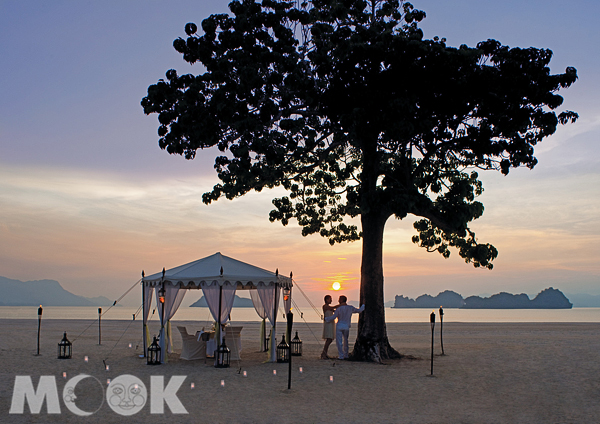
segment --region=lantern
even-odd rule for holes
[[[282,341],[278,344],[277,349],[277,362],[280,363],[285,363],[289,362],[289,346],[286,342],[285,339],[285,335],[282,336]]]
[[[161,349],[158,343],[158,340],[156,336],[154,336],[153,341],[147,350],[147,365],[161,365]]]
[[[70,359],[72,356],[72,344],[67,338],[66,332],[65,331],[63,338],[58,344],[58,359]]]
[[[230,365],[230,349],[226,345],[224,338],[221,345],[215,352],[215,368],[228,368]]]
[[[165,301],[165,291],[164,287],[161,287],[158,291],[158,299],[161,304],[164,305]]]
[[[295,337],[291,340],[290,345],[291,353],[290,351],[291,356],[302,356],[302,342],[299,338],[298,336],[298,332],[296,331]]]
[[[290,296],[291,290],[289,288],[285,287],[284,289],[283,287],[283,298],[284,302],[288,302],[290,298]]]

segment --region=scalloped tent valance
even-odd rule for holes
[[[260,284],[271,285],[277,282],[280,287],[292,288],[292,278],[283,276],[229,257],[218,252],[212,255],[165,271],[164,280],[166,284],[192,289],[200,289],[201,284],[211,285],[216,284],[221,286],[227,282],[236,284],[238,289],[252,289]],[[149,286],[161,285],[164,275],[160,272],[143,278],[144,285]]]

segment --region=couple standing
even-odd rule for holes
[[[327,355],[328,349],[333,340],[336,339],[339,359],[348,359],[348,340],[352,314],[364,311],[365,305],[362,305],[359,309],[347,304],[347,297],[342,294],[339,298],[339,304],[331,307],[332,299],[331,295],[326,295],[324,299],[325,304],[323,306],[324,317],[323,332],[322,336],[325,341],[324,349],[321,355],[321,359],[329,359]],[[337,327],[334,321],[337,317]]]

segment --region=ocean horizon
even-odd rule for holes
[[[469,323],[484,322],[509,323],[522,322],[600,322],[600,308],[596,307],[578,308],[568,309],[466,309],[444,308],[444,322],[465,322]],[[98,306],[70,307],[44,306],[42,319],[93,320],[98,319]],[[391,308],[385,308],[386,322],[393,323],[400,323],[429,322],[430,308]],[[208,308],[204,307],[181,307],[171,321],[198,321],[200,326],[212,323],[213,319]],[[37,319],[38,306],[0,306],[0,319]],[[131,321],[137,312],[136,320],[141,321],[141,314],[136,307],[103,307],[102,320],[124,320]],[[253,308],[243,307],[233,308],[231,314],[231,322],[257,322],[261,320]],[[313,323],[322,321],[320,315],[308,307],[300,310],[294,310],[294,322],[304,322]],[[150,320],[159,322],[158,313],[151,311]],[[284,322],[283,312],[281,308],[276,321]],[[353,315],[353,322],[358,322],[358,315]],[[435,320],[439,322],[439,316]],[[436,308],[435,313],[439,314]]]

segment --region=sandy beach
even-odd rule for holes
[[[180,423],[539,423],[600,423],[600,324],[573,323],[563,324],[500,324],[444,323],[444,356],[440,356],[439,322],[436,331],[434,377],[429,377],[431,332],[428,324],[387,324],[391,344],[403,354],[421,358],[387,361],[386,365],[318,359],[322,344],[319,324],[295,324],[303,343],[304,356],[293,359],[292,390],[287,390],[288,364],[265,363],[266,354],[259,352],[259,322],[234,323],[242,326],[242,360],[225,369],[214,369],[211,360],[185,361],[178,358],[182,340],[176,331],[173,337],[175,348],[166,365],[150,366],[137,356],[141,353],[141,322],[102,320],[102,345],[98,346],[98,326],[93,321],[47,320],[42,322],[41,356],[36,356],[37,320],[0,320],[0,421],[5,423],[104,422],[156,423],[171,420]],[[186,376],[176,395],[189,414],[172,414],[167,405],[163,414],[151,414],[150,399],[140,411],[128,417],[115,413],[107,404],[99,384],[126,374],[135,376],[149,387],[151,376],[164,376],[165,387],[172,376]],[[24,414],[9,414],[17,375],[30,376],[36,388],[40,376],[55,375],[61,410],[61,414],[48,414],[45,404],[39,414],[31,414],[26,404]],[[83,380],[78,388],[78,406],[83,410],[99,410],[88,417],[79,417],[66,408],[61,396],[68,379],[85,373],[96,378]],[[64,330],[73,342],[73,359],[59,361],[55,354]],[[200,329],[199,323],[175,321],[172,326],[185,325],[190,332]],[[329,353],[334,356],[337,348],[332,344]],[[110,366],[105,370],[103,360]]]

